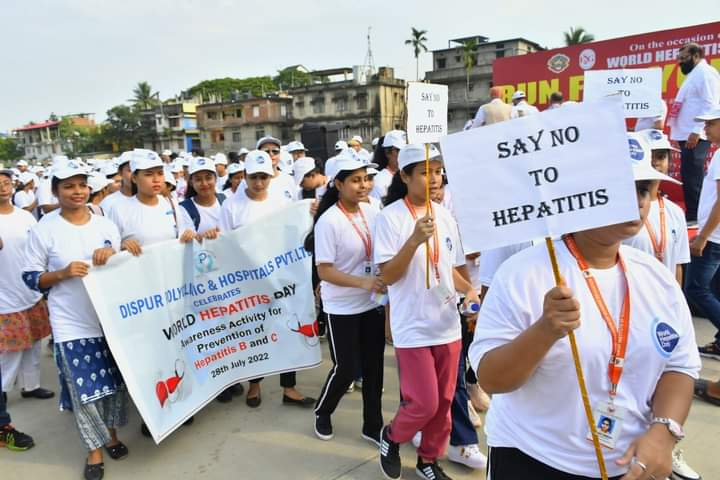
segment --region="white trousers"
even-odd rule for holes
[[[0,353],[0,369],[2,372],[2,391],[9,392],[13,390],[16,380],[20,387],[26,391],[30,391],[40,387],[40,367],[41,341],[36,341],[30,349],[17,352],[4,352]]]

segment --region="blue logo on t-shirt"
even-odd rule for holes
[[[449,251],[452,252],[453,248],[453,244],[451,239],[449,238],[451,237],[446,237],[446,244]]]
[[[668,357],[673,353],[679,342],[680,336],[674,328],[666,323],[656,319],[651,328],[651,333],[653,337],[653,341],[659,353],[664,357]]]
[[[112,247],[112,243],[111,241],[106,239],[103,243],[104,247]]]

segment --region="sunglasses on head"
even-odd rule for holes
[[[277,155],[282,151],[279,149],[263,149],[264,152],[270,155]]]

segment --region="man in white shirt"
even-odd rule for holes
[[[524,91],[516,91],[512,96],[512,101],[513,105],[510,117],[512,119],[518,118],[539,113],[539,110],[534,106],[527,103],[526,99],[526,95]]]
[[[512,112],[512,107],[506,104],[502,99],[503,90],[499,87],[493,87],[489,90],[491,101],[485,104],[480,106],[472,122],[472,128],[476,128],[481,126],[488,125],[502,121],[509,120]]]
[[[709,111],[720,103],[720,75],[716,69],[709,65],[703,57],[704,49],[696,43],[688,43],[679,50],[678,64],[682,72],[686,77],[676,96],[668,116],[668,123],[671,128],[670,139],[678,142],[681,148],[681,171],[687,222],[696,222],[698,215],[698,205],[703,178],[705,162],[710,145],[703,131],[703,122],[696,121],[696,117]]]

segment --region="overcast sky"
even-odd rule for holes
[[[448,39],[481,34],[494,41],[521,36],[550,48],[562,46],[562,33],[571,26],[581,25],[600,39],[716,21],[720,18],[717,0],[653,1],[606,0],[585,9],[578,0],[546,1],[524,0],[488,1],[295,0],[0,0],[0,45],[3,53],[0,65],[0,132],[46,119],[50,113],[94,112],[101,121],[108,108],[127,101],[136,82],[147,81],[166,99],[204,79],[272,74],[287,65],[302,64],[313,70],[362,64],[366,55],[366,29],[372,25],[372,45],[376,66],[392,65],[400,78],[415,79],[415,62],[411,48],[403,44],[412,27],[428,30],[428,49],[447,48]],[[431,53],[421,55],[421,71],[432,69]]]

